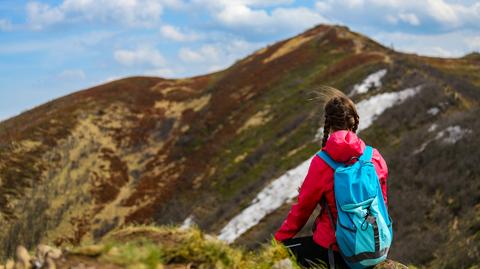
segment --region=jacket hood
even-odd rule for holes
[[[336,131],[330,134],[325,146],[322,150],[326,151],[326,152],[332,159],[336,161],[345,163],[350,161],[352,157],[360,157],[365,149],[365,143],[354,133],[350,131],[344,130],[339,130],[341,131]]]

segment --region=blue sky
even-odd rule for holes
[[[174,78],[203,74],[222,69],[260,48],[299,33],[320,23],[339,24],[345,25],[397,50],[444,57],[456,57],[480,49],[480,1],[428,0],[217,0],[56,0],[46,1],[0,0],[0,121],[47,101],[75,91],[122,77],[134,75],[150,75]]]

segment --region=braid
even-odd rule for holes
[[[330,131],[346,130],[350,130],[355,133],[356,133],[359,123],[359,118],[358,113],[353,102],[349,98],[345,96],[335,96],[328,101],[325,106],[325,116],[324,131],[322,143],[322,147],[325,147],[330,133]]]
[[[325,116],[325,120],[323,133],[322,148],[325,147],[327,141],[329,136],[330,127],[330,123],[326,114]]]
[[[353,132],[356,133],[358,128],[359,122],[359,116],[357,115],[354,116],[355,123],[352,129]]]

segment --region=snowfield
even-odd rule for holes
[[[454,144],[464,137],[464,136],[472,133],[472,130],[468,129],[465,129],[457,125],[453,126],[450,126],[439,132],[437,134],[433,139],[430,139],[425,142],[417,149],[413,152],[414,155],[418,154],[424,151],[430,143],[436,140],[438,140],[444,144]],[[432,124],[428,131],[431,132],[435,131],[437,129],[438,125],[434,124]]]
[[[288,201],[295,198],[298,194],[297,189],[302,182],[308,170],[311,158],[302,163],[298,166],[288,171],[277,179],[272,182],[258,194],[248,207],[230,221],[221,231],[218,238],[228,243],[232,243],[242,234],[252,227],[259,223],[264,217],[278,208]]]
[[[382,69],[368,76],[359,84],[354,85],[353,89],[348,96],[352,96],[358,94],[366,93],[371,87],[378,88],[382,86],[381,79],[386,75],[387,71],[386,69]]]
[[[464,137],[464,136],[469,134],[473,131],[469,129],[464,129],[457,125],[455,126],[451,126],[440,132],[439,132],[435,138],[436,140],[440,140],[440,138],[442,142],[446,144],[454,144]]]
[[[285,203],[295,198],[298,194],[298,188],[302,183],[308,171],[309,166],[313,156],[273,181],[259,193],[249,206],[231,220],[219,233],[218,238],[228,243],[232,243],[240,236],[252,227],[259,223],[264,217],[273,212]],[[367,128],[387,109],[406,100],[408,98],[413,96],[421,90],[421,85],[413,88],[408,88],[398,92],[391,92],[378,94],[360,102],[356,105],[360,118],[360,124],[357,133]]]
[[[408,98],[413,96],[419,92],[422,86],[418,86],[413,88],[408,88],[398,92],[389,92],[380,94],[373,96],[369,99],[363,100],[356,105],[358,113],[360,117],[360,121],[357,133],[369,127],[377,117],[381,115],[385,110],[397,104],[401,103]]]

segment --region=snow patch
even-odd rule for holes
[[[195,226],[195,222],[193,220],[193,216],[191,215],[187,217],[184,221],[180,227],[180,229],[186,229],[191,228],[194,224]]]
[[[471,133],[472,131],[468,129],[463,129],[459,126],[450,126],[443,130],[443,131],[439,132],[435,138],[437,140],[441,139],[442,142],[448,144],[454,144],[464,137],[466,135]]]
[[[357,133],[369,127],[377,117],[383,113],[387,109],[397,104],[401,103],[407,99],[413,96],[419,92],[422,86],[421,85],[412,88],[408,88],[398,92],[391,92],[379,94],[367,99],[360,102],[356,105],[357,111],[360,117],[360,121]]]
[[[433,116],[437,115],[440,111],[440,109],[436,107],[434,107],[430,108],[427,112],[429,114]]]
[[[274,211],[288,201],[295,198],[298,194],[297,188],[300,186],[308,170],[312,157],[302,163],[298,166],[290,170],[272,182],[258,194],[251,204],[238,215],[233,218],[221,231],[218,238],[228,243],[232,243],[241,235],[249,229],[259,223],[265,216]]]
[[[356,94],[360,94],[368,92],[368,90],[372,87],[378,88],[381,87],[382,83],[381,84],[381,79],[386,75],[387,71],[386,69],[383,69],[371,74],[364,79],[360,84],[355,84],[352,91],[351,90],[350,96],[352,96]]]
[[[469,129],[464,129],[457,125],[455,126],[450,126],[439,132],[437,134],[433,139],[430,139],[423,143],[418,149],[413,152],[414,155],[418,154],[424,151],[428,145],[432,142],[436,140],[440,140],[442,143],[447,144],[454,144],[464,137],[464,136],[469,134],[473,131]],[[436,124],[432,124],[428,131],[431,132],[435,131],[437,129],[437,125]]]
[[[314,141],[321,141],[323,139],[324,133],[324,129],[322,125],[317,131],[314,137]]]
[[[428,132],[432,132],[436,130],[438,126],[438,125],[434,123],[435,124],[433,124],[429,127]]]
[[[309,158],[298,166],[288,171],[278,178],[274,180],[257,195],[252,201],[249,206],[231,220],[220,232],[218,238],[228,243],[234,242],[238,237],[257,224],[267,215],[273,212],[285,203],[294,199],[298,194],[297,189],[302,183],[307,174],[310,163],[313,157]],[[360,115],[360,122],[362,123],[357,132],[364,129],[368,128],[379,115],[388,108],[400,103],[417,93],[422,88],[419,86],[414,88],[410,88],[397,92],[379,94],[357,104],[357,109]],[[323,127],[317,133],[319,140],[323,135]]]
[[[429,141],[424,142],[419,148],[413,151],[413,155],[419,154],[419,153],[423,152],[428,145],[432,140],[427,140]]]

